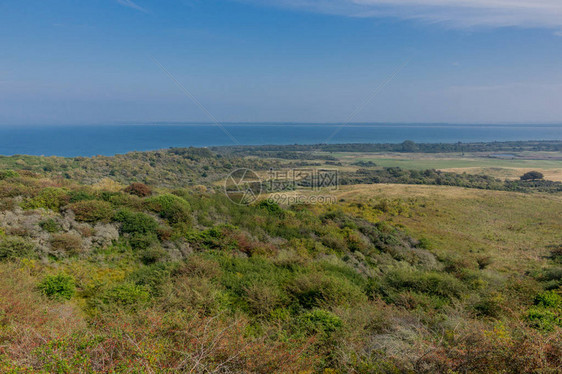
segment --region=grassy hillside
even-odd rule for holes
[[[282,206],[263,200],[250,206],[233,205],[218,189],[201,186],[171,189],[105,180],[90,186],[68,179],[5,173],[0,184],[0,372],[140,372],[322,372],[326,373],[465,372],[559,372],[562,367],[562,302],[561,195],[524,194],[440,186],[371,185],[346,186],[337,192],[338,204]]]

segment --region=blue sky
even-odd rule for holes
[[[155,58],[221,122],[346,122],[553,123],[562,123],[562,2],[558,0],[242,0],[91,0],[29,0],[0,2],[0,124],[88,124],[169,121],[210,121],[208,115],[179,89],[172,79],[154,62]]]

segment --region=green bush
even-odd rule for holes
[[[333,275],[329,275],[318,273],[302,274],[296,278],[288,285],[287,290],[293,297],[300,307],[307,309],[312,309],[317,307],[345,305],[352,305],[366,301],[367,297],[362,291],[361,287],[354,284],[345,278]]]
[[[326,310],[320,309],[316,309],[299,316],[300,324],[303,329],[309,333],[330,334],[340,329],[343,325],[342,321],[339,317],[332,313]]]
[[[278,215],[282,215],[284,212],[282,208],[275,202],[268,200],[264,200],[257,204],[257,208],[263,209],[267,211],[271,214]]]
[[[33,253],[35,249],[35,245],[31,243],[20,237],[8,236],[10,237],[0,237],[0,260],[7,260],[16,258],[27,257]]]
[[[75,191],[71,191],[69,195],[69,202],[72,203],[81,202],[79,201],[95,200],[95,196],[84,190],[79,190]]]
[[[52,233],[60,232],[61,228],[60,226],[54,219],[50,218],[40,222],[39,225],[41,228],[47,232]]]
[[[562,296],[554,291],[548,291],[538,295],[535,299],[535,304],[547,308],[562,308]]]
[[[111,203],[114,207],[125,208],[136,210],[142,210],[144,201],[136,195],[130,195],[118,192],[116,193],[108,193],[104,198],[102,195],[102,199]]]
[[[59,211],[61,206],[65,205],[68,201],[68,196],[66,190],[61,188],[47,187],[42,190],[38,195],[34,197],[29,199],[22,204],[22,208],[27,209],[37,209],[41,208],[48,209],[55,211]]]
[[[384,279],[384,283],[390,288],[382,291],[388,295],[392,293],[392,289],[400,291],[406,290],[428,294],[450,300],[460,298],[465,290],[465,288],[459,280],[451,275],[437,272],[427,272],[408,269],[397,269],[388,273]]]
[[[155,234],[152,233],[148,234],[132,234],[129,240],[132,249],[136,251],[144,251],[152,247],[158,243],[158,238]]]
[[[190,211],[190,206],[188,202],[182,198],[172,194],[165,194],[147,199],[145,202],[147,209],[158,213],[162,218],[167,220],[170,224],[174,224],[182,222],[190,222],[191,218]]]
[[[261,283],[254,283],[245,288],[244,298],[251,312],[255,315],[268,315],[281,303],[281,296],[278,287]]]
[[[76,221],[89,222],[96,222],[100,221],[105,222],[109,222],[113,215],[113,210],[111,204],[107,202],[98,200],[84,200],[72,204],[68,207],[75,213]]]
[[[142,263],[148,265],[156,263],[161,261],[168,257],[168,253],[164,249],[159,246],[150,246],[143,250],[139,253],[139,257]]]
[[[20,176],[18,173],[12,170],[1,170],[0,173],[0,180],[2,180],[10,178],[16,178]]]
[[[123,283],[125,284],[118,285],[104,292],[101,298],[103,303],[111,307],[116,306],[127,307],[135,309],[136,307],[144,305],[150,300],[150,295],[146,288],[147,287],[140,286],[133,283]]]
[[[53,235],[50,241],[51,246],[53,250],[67,253],[74,254],[78,253],[82,251],[82,239],[79,235],[68,233],[61,233]]]
[[[68,300],[71,299],[75,292],[75,282],[73,277],[61,273],[59,274],[45,277],[38,287],[41,291],[43,293],[49,297],[56,299],[64,299]]]
[[[528,310],[526,315],[526,319],[532,327],[537,329],[546,331],[550,331],[554,330],[555,326],[562,327],[562,318],[560,314],[546,308],[540,307],[533,307]]]
[[[161,288],[165,285],[169,285],[173,265],[169,263],[157,263],[146,266],[140,268],[131,274],[128,279],[136,285],[145,288],[143,289],[153,295],[159,295],[161,292]]]
[[[125,209],[119,210],[115,216],[115,221],[122,223],[121,230],[122,233],[135,234],[156,234],[157,232],[158,224],[155,219],[146,214],[139,212],[133,212],[129,210]]]

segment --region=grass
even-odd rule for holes
[[[512,193],[508,192],[476,190],[453,187],[436,186],[388,185],[369,185],[344,186],[337,193],[337,198],[347,202],[389,199],[414,199],[414,204],[408,215],[399,215],[391,218],[394,222],[403,225],[416,237],[424,237],[428,239],[433,249],[442,255],[451,254],[474,257],[488,255],[495,259],[491,267],[503,271],[514,271],[519,273],[539,267],[544,263],[550,247],[562,243],[562,221],[559,216],[562,211],[562,196]]]
[[[499,178],[516,179],[527,171],[534,170],[541,171],[547,180],[562,181],[562,155],[558,152],[546,152],[538,153],[522,152],[516,159],[494,158],[486,154],[475,153],[466,155],[444,154],[416,153],[406,154],[382,153],[378,154],[360,153],[331,153],[330,155],[337,158],[342,164],[341,171],[356,168],[353,163],[361,161],[367,162],[371,161],[380,167],[400,167],[404,169],[422,170],[429,169],[434,169],[459,173],[484,174]]]

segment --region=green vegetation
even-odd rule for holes
[[[360,169],[353,173],[342,173],[340,180],[341,184],[384,183],[407,184],[442,185],[455,186],[471,188],[496,190],[526,192],[536,191],[557,193],[562,191],[562,182],[545,181],[537,177],[536,172],[531,172],[533,176],[523,178],[519,181],[504,181],[484,175],[459,174],[434,170],[405,170],[398,167],[372,170],[374,169]]]
[[[56,274],[58,275],[47,276],[38,286],[42,293],[49,297],[70,300],[75,293],[75,285],[73,277],[63,274]]]
[[[410,153],[414,152],[433,153],[494,152],[553,151],[562,151],[562,142],[558,141],[522,141],[479,143],[417,143],[407,140],[399,144],[328,144],[306,145],[272,145],[244,146],[212,147],[211,150],[226,154],[246,155],[263,157],[284,158],[290,158],[295,159],[299,154],[301,158],[309,159],[307,153],[314,152],[347,152],[360,153],[367,152],[371,153],[376,152],[395,152]],[[282,157],[285,153],[286,157]]]
[[[521,176],[520,178],[522,181],[535,180],[540,180],[544,179],[544,175],[541,173],[537,171],[530,171]]]
[[[139,184],[126,168],[107,180],[110,165],[93,180],[53,177],[57,167],[45,174],[25,168],[0,179],[0,320],[0,372],[136,372],[140,373],[183,372],[456,373],[558,372],[562,364],[562,232],[560,191],[541,180],[507,182],[488,177],[429,171],[382,169],[370,164],[343,173],[345,185],[334,193],[338,203],[281,205],[263,198],[248,206],[234,205],[210,179],[245,159],[204,150],[175,150],[116,157],[121,162],[132,162],[136,171],[153,162],[146,175],[166,175],[165,183]],[[100,161],[95,159],[63,161],[74,165],[76,175]],[[177,183],[171,170],[181,170],[185,161],[193,180]],[[258,160],[257,165],[272,165],[280,161]],[[175,169],[161,168],[162,158],[168,166],[177,161]],[[419,150],[419,145],[408,143],[400,146]],[[211,163],[220,163],[214,176]],[[197,180],[207,184],[189,186]]]

